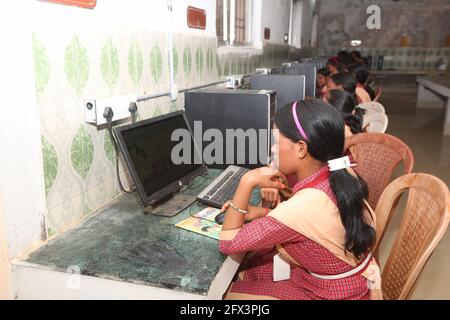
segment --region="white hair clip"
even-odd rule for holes
[[[341,158],[328,161],[328,165],[330,172],[346,169],[357,166],[355,164],[351,164],[350,160],[348,156],[346,156]]]

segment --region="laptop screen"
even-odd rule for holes
[[[178,159],[172,159],[172,151],[174,147],[180,143],[181,139],[176,141],[171,141],[172,133],[178,129],[183,129],[189,133],[188,127],[182,112],[178,112],[157,118],[144,121],[131,125],[118,128],[116,132],[122,152],[124,153],[125,159],[141,194],[141,197],[148,199],[167,188],[172,184],[174,184],[173,188],[168,189],[179,189],[178,182],[185,177],[203,166],[194,164],[194,154],[195,150],[193,140],[189,134],[190,147],[174,154],[179,155]],[[155,201],[177,190],[167,190],[164,193],[154,197]],[[188,163],[176,164],[180,162],[179,157],[187,158],[191,159]],[[190,154],[184,155],[184,151]]]

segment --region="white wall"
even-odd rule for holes
[[[313,25],[313,17],[315,12],[316,14],[318,7],[318,0],[299,0],[294,2],[293,13],[292,36],[292,45],[298,48],[307,47],[311,47],[311,41]]]
[[[128,1],[116,0],[98,1],[94,10],[82,9],[75,9],[69,6],[54,4],[32,0],[32,12],[29,17],[36,24],[43,25],[42,17],[50,17],[44,21],[49,27],[55,27],[59,23],[71,23],[84,22],[78,26],[82,30],[85,28],[91,28],[99,25],[97,21],[101,21],[101,28],[105,30],[117,28],[125,24],[132,28],[134,27],[151,31],[168,31],[169,21],[168,0],[132,0]],[[172,0],[173,12],[174,32],[181,34],[199,35],[205,37],[216,37],[215,15],[216,5],[215,1],[205,0]],[[206,30],[190,29],[187,24],[187,10],[188,6],[192,6],[205,10],[207,18],[206,25]]]
[[[29,8],[30,0],[21,0],[8,3],[0,12],[0,26],[1,38],[7,46],[0,53],[0,85],[2,89],[2,108],[0,108],[0,117],[2,121],[0,128],[0,152],[1,156],[0,167],[0,194],[3,204],[3,211],[9,255],[13,257],[39,241],[45,228],[43,219],[45,208],[45,196],[39,120],[32,60],[31,35],[26,13]]]
[[[261,39],[264,39],[264,28],[270,28],[271,36],[269,42],[274,43],[280,44],[284,44],[284,35],[289,33],[290,7],[291,0],[279,0],[275,1],[271,0],[262,0],[262,8],[261,31]]]

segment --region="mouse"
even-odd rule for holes
[[[222,212],[218,214],[215,218],[216,223],[220,225],[223,225],[224,220],[225,216],[225,212]]]

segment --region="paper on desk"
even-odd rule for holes
[[[214,222],[217,215],[220,214],[221,211],[218,209],[210,207],[207,208],[192,216],[196,217]]]
[[[200,212],[195,215],[184,220],[175,225],[177,227],[200,234],[218,240],[222,226],[216,223],[214,219],[217,214],[220,213],[220,210],[212,208],[206,208]]]

